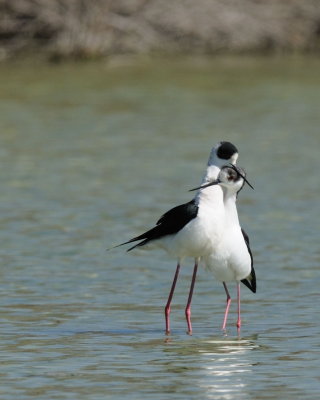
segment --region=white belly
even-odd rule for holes
[[[229,229],[209,256],[205,257],[204,261],[207,269],[212,272],[216,279],[222,282],[235,281],[239,281],[248,277],[251,271],[251,258],[242,234],[240,226],[237,226],[232,229]]]
[[[170,254],[181,259],[185,257],[201,258],[209,255],[220,240],[223,233],[225,221],[225,210],[223,200],[223,194],[222,189],[218,186],[208,187],[205,191],[201,191],[198,196],[198,215],[182,228],[178,233],[171,235],[167,235],[160,239],[155,241]]]
[[[167,250],[170,254],[180,258],[189,257],[198,258],[208,256],[216,244],[221,240],[222,226],[223,220],[214,213],[203,213],[199,212],[197,217],[189,222],[184,228],[174,235],[167,236],[161,239],[159,244]]]

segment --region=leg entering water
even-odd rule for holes
[[[240,332],[241,324],[240,307],[240,282],[238,282],[237,287],[237,291],[238,303],[237,307],[238,315],[237,324],[238,332]]]
[[[231,298],[225,282],[223,282],[223,284],[227,297],[227,303],[225,311],[223,323],[222,328],[225,332],[227,320],[230,306],[231,302]]]
[[[175,275],[169,295],[166,306],[165,307],[165,313],[166,329],[166,333],[167,335],[170,334],[170,319],[171,303],[175,288],[179,273],[180,269],[180,262],[178,262],[176,269]]]
[[[188,329],[187,334],[192,335],[191,313],[191,304],[194,287],[195,283],[198,266],[198,261],[196,258],[195,262],[193,274],[190,288],[188,300],[185,311],[185,313],[187,321]]]

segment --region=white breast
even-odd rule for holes
[[[205,257],[205,262],[206,268],[212,272],[216,279],[223,282],[234,281],[239,281],[246,278],[251,273],[251,258],[242,234],[240,226],[236,226],[231,229],[226,229],[221,240],[214,250],[209,256]]]
[[[203,257],[209,255],[218,242],[221,240],[221,234],[223,233],[224,215],[223,193],[220,187],[216,186],[205,190],[200,193],[197,198],[198,212],[197,216],[192,220],[182,229],[177,234],[168,236],[161,239],[161,245],[172,255],[181,258],[189,256],[195,258]]]

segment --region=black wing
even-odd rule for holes
[[[184,226],[197,216],[198,210],[198,206],[196,205],[194,200],[189,202],[175,207],[164,214],[158,221],[155,227],[140,235],[133,238],[132,239],[115,247],[141,240],[141,242],[128,249],[127,252],[135,248],[135,247],[142,246],[151,241],[172,234],[176,233],[181,230]]]
[[[247,248],[251,258],[251,272],[249,276],[245,279],[241,280],[242,283],[246,286],[254,293],[256,293],[256,278],[255,271],[253,267],[253,258],[249,242],[249,238],[246,232],[242,229],[241,229]]]

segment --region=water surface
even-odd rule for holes
[[[3,399],[228,399],[317,399],[319,395],[319,359],[320,329],[318,315],[319,291],[319,194],[320,59],[311,57],[259,58],[236,58],[118,61],[106,63],[51,65],[19,64],[0,67],[0,177],[1,341],[0,394]],[[148,228],[168,209],[191,199],[188,189],[199,184],[211,147],[220,140],[230,140],[240,148],[239,165],[245,167],[255,191],[245,188],[239,197],[238,204],[241,223],[250,236],[258,282],[258,292],[254,295],[243,286],[243,326],[239,337],[236,330],[236,307],[233,301],[226,336],[220,332],[225,300],[223,287],[204,270],[199,271],[193,302],[193,337],[186,335],[184,312],[192,271],[192,259],[184,263],[173,302],[171,337],[165,337],[163,311],[176,263],[160,250],[127,252],[121,248],[107,252],[106,248],[126,240]],[[232,296],[236,294],[235,285],[229,285]]]

